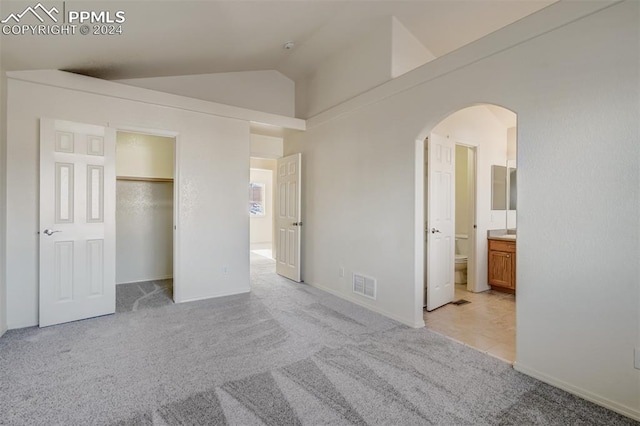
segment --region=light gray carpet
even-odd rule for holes
[[[424,329],[412,329],[303,284],[296,284],[274,275],[272,262],[256,256],[252,257],[252,293],[206,301],[168,305],[42,329],[30,328],[8,332],[0,341],[0,424],[93,425],[107,424],[130,425],[343,425],[422,425],[426,424],[461,425],[577,425],[627,425],[635,422],[513,371],[510,365]]]
[[[126,284],[120,284],[116,286],[116,313],[135,311],[160,307],[173,303],[173,279],[166,279],[160,280]]]

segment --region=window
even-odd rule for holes
[[[250,183],[249,200],[249,210],[251,216],[265,216],[265,205],[264,201],[265,195],[265,184],[261,183],[254,183]]]

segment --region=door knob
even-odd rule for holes
[[[50,236],[54,234],[54,233],[63,232],[58,230],[45,229],[43,232],[45,235]]]
[[[441,233],[441,231],[435,228],[432,228],[431,231],[433,234],[437,233]]]

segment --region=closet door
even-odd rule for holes
[[[115,129],[58,120],[40,119],[40,206],[39,323],[41,327],[108,314],[115,313]]]

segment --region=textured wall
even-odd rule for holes
[[[124,84],[151,89],[224,104],[293,117],[295,112],[295,85],[293,81],[276,70],[263,70],[261,71],[251,71],[205,74],[130,79],[117,81]]]
[[[126,132],[117,132],[116,161],[116,176],[122,176],[156,178],[168,178],[170,179],[174,177],[174,151],[175,139],[171,137],[165,137],[145,134]]]
[[[640,419],[640,372],[633,367],[634,346],[639,346],[639,162],[638,125],[639,3],[629,0],[612,6],[460,66],[459,62],[490,44],[500,33],[434,61],[389,83],[386,87],[400,87],[398,80],[416,82],[412,87],[389,95],[385,87],[359,100],[358,108],[348,110],[353,101],[308,121],[308,131],[285,137],[285,154],[303,153],[303,212],[304,216],[303,271],[305,281],[417,327],[422,324],[422,264],[424,257],[424,224],[416,195],[422,192],[422,139],[445,117],[463,107],[484,102],[504,106],[518,113],[518,144],[517,369]],[[349,273],[345,279],[339,276],[340,266],[378,278],[378,300],[359,300],[350,290]],[[584,2],[559,2],[558,8],[581,8]],[[514,25],[501,32],[506,37],[522,26]],[[522,21],[529,29],[536,16]],[[441,73],[447,63],[452,71]]]
[[[0,336],[6,331],[7,327],[6,304],[6,271],[5,267],[6,233],[6,193],[5,189],[6,179],[6,109],[7,89],[5,72],[0,67],[0,171],[0,202]]]
[[[116,184],[116,284],[161,279],[172,277],[173,271],[173,183],[167,182],[123,181],[119,180]]]
[[[9,329],[38,325],[38,189],[39,147],[38,124],[40,117],[54,117],[75,122],[107,125],[111,123],[126,123],[138,129],[152,129],[177,134],[177,157],[175,189],[179,204],[175,244],[178,255],[174,270],[174,298],[177,302],[249,292],[249,226],[247,218],[247,197],[249,142],[249,122],[242,120],[225,118],[209,114],[103,94],[89,93],[93,90],[139,95],[136,88],[65,73],[64,78],[85,86],[86,91],[67,89],[9,78],[7,144],[7,199],[12,208],[7,211],[7,316]],[[153,93],[154,99],[171,104],[175,99],[169,95]]]

